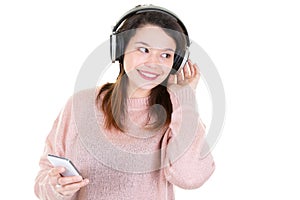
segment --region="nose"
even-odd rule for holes
[[[148,58],[147,59],[147,63],[150,64],[160,64],[161,60],[160,59],[160,53],[158,51],[152,50],[149,54]]]

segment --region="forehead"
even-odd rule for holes
[[[149,44],[149,46],[156,48],[163,48],[161,49],[170,48],[174,49],[176,48],[176,44],[173,38],[166,33],[163,29],[157,26],[154,26],[148,25],[141,28],[137,28],[136,31],[135,35],[131,38],[129,44],[133,45],[134,44],[139,42],[143,42]]]

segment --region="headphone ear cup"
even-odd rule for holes
[[[116,60],[116,36],[114,33],[110,35],[110,55],[112,63],[114,63]]]
[[[110,52],[111,60],[114,64],[115,61],[119,61],[122,57],[124,53],[123,52],[123,43],[124,45],[123,39],[120,35],[122,34],[116,34],[114,33],[110,35]]]
[[[187,47],[186,51],[181,53],[181,54],[180,56],[177,52],[174,56],[173,66],[172,69],[171,74],[175,74],[176,73],[183,68],[187,61],[188,61],[190,53],[188,48]]]
[[[183,60],[183,57],[179,55],[176,53],[175,52],[173,63],[171,74],[176,74],[180,67]]]
[[[116,34],[116,46],[115,44],[116,48],[116,60],[120,61],[121,58],[123,61],[124,52],[124,40],[122,36],[122,34]]]

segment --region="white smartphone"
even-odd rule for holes
[[[72,161],[66,158],[53,155],[49,154],[48,155],[48,159],[53,166],[58,167],[63,167],[65,168],[65,172],[61,173],[62,176],[80,176],[80,174],[76,167],[75,166],[72,162]]]

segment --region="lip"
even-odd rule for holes
[[[139,74],[143,79],[152,81],[158,78],[159,74],[147,71],[141,70],[137,70]]]

